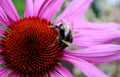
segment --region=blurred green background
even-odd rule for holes
[[[23,17],[24,12],[25,8],[25,0],[13,0],[14,4],[16,7],[17,11],[18,11],[20,16]]]

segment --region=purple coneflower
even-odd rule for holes
[[[118,45],[108,44],[96,45],[102,43],[111,38],[115,38],[112,35],[110,36],[107,35],[105,39],[99,39],[101,36],[98,37],[95,32],[96,37],[95,41],[91,40],[93,39],[89,37],[89,35],[93,35],[95,34],[90,32],[93,31],[103,31],[103,34],[106,30],[111,31],[115,31],[113,30],[119,27],[119,25],[114,23],[98,24],[88,22],[80,20],[80,19],[84,14],[86,10],[89,6],[92,1],[93,0],[73,0],[69,5],[57,18],[53,23],[51,22],[53,18],[56,14],[61,8],[65,0],[26,0],[26,7],[24,15],[24,18],[20,18],[11,0],[0,0],[0,24],[7,27],[9,29],[5,30],[1,27],[0,28],[0,37],[1,35],[0,42],[0,65],[1,63],[0,70],[0,77],[7,77],[5,76],[12,77],[75,77],[67,69],[63,66],[61,61],[65,61],[70,63],[81,70],[86,76],[91,77],[109,77],[92,64],[97,64],[109,62],[116,60],[120,58],[120,46]],[[55,28],[51,28],[54,26],[63,22],[63,20],[65,20],[67,25],[71,26],[72,27],[73,26],[72,32],[77,32],[77,34],[73,36],[73,42],[71,41],[73,45],[79,46],[84,48],[76,50],[65,49],[66,46],[69,41],[63,37],[62,38],[66,43],[62,41],[59,39],[61,35],[59,30]],[[62,31],[62,36],[64,35],[64,31]],[[90,38],[90,43],[89,41]]]

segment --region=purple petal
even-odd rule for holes
[[[120,38],[120,34],[119,27],[120,29],[120,24],[114,23],[95,23],[84,21],[80,21],[79,19],[75,19],[73,22],[73,30],[71,30],[79,33],[75,35],[74,38],[73,44],[84,47],[88,47],[88,46],[101,44],[112,43],[118,41]]]
[[[113,61],[120,59],[120,45],[107,44],[105,45],[98,45],[94,46],[84,49],[80,50],[76,50],[70,51],[71,50],[66,50],[65,53],[73,56],[78,57],[82,59],[86,60],[92,63],[97,63],[97,64],[110,62]]]
[[[52,19],[55,15],[61,8],[63,3],[64,3],[65,0],[51,0],[51,2],[46,6],[48,7],[44,8],[44,10],[42,12],[40,17],[47,19],[49,21],[53,20]]]
[[[7,74],[9,70],[6,68],[0,68],[0,77],[6,77]]]
[[[0,58],[0,65],[4,62],[3,58]]]
[[[0,0],[0,4],[2,8],[7,15],[11,20],[16,21],[20,19],[15,7],[12,2],[11,0]]]
[[[8,76],[9,77],[20,77],[20,75],[18,75],[18,74],[14,72],[10,72]]]
[[[104,44],[106,44],[116,42],[120,40],[120,31],[118,30],[113,30],[115,29],[111,30],[106,30],[108,29],[104,30],[81,30],[81,32],[80,32],[74,36],[73,35],[74,40],[73,38],[73,44],[78,46],[87,47],[95,45]]]
[[[101,23],[91,22],[85,21],[78,19],[74,19],[73,22],[73,29],[72,30],[76,32],[81,32],[81,30],[114,30],[115,28],[115,30],[120,28],[120,24],[119,23],[115,23],[111,22],[112,23],[108,22],[110,23]]]
[[[60,66],[56,66],[56,70],[58,70],[58,71],[62,76],[67,77],[75,77],[69,72],[71,71],[69,71],[64,67]]]
[[[39,11],[42,5],[45,0],[34,0],[34,8],[33,13],[34,11],[34,16],[38,16]]]
[[[26,0],[26,8],[24,13],[24,17],[30,17],[28,16],[32,17],[33,15],[33,0]]]
[[[7,26],[10,25],[9,19],[8,18],[5,13],[1,7],[0,5],[0,24]]]
[[[64,54],[64,57],[62,59],[71,63],[78,68],[88,77],[110,77],[106,75],[103,73],[103,72],[93,65],[79,58],[74,57],[66,54],[65,56]]]
[[[68,21],[69,21],[77,17],[78,18],[80,19],[85,13],[89,6],[93,0],[73,0],[65,10],[66,11],[62,11],[64,12],[57,18],[56,23],[60,22],[61,20],[66,19]]]
[[[42,6],[39,10],[39,16],[41,16],[41,14],[49,4],[52,0],[45,0],[42,5]]]
[[[56,71],[50,71],[49,74],[50,72],[50,77],[60,77],[60,73],[59,75]]]

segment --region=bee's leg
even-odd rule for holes
[[[69,46],[72,44],[67,41],[63,40],[62,41],[62,42]]]

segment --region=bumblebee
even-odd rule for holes
[[[56,29],[58,32],[58,41],[61,49],[63,50],[71,44],[73,40],[72,33],[70,28],[69,25],[65,24],[67,23],[61,22],[63,23],[60,23],[54,26],[52,26],[52,28],[56,28]]]

